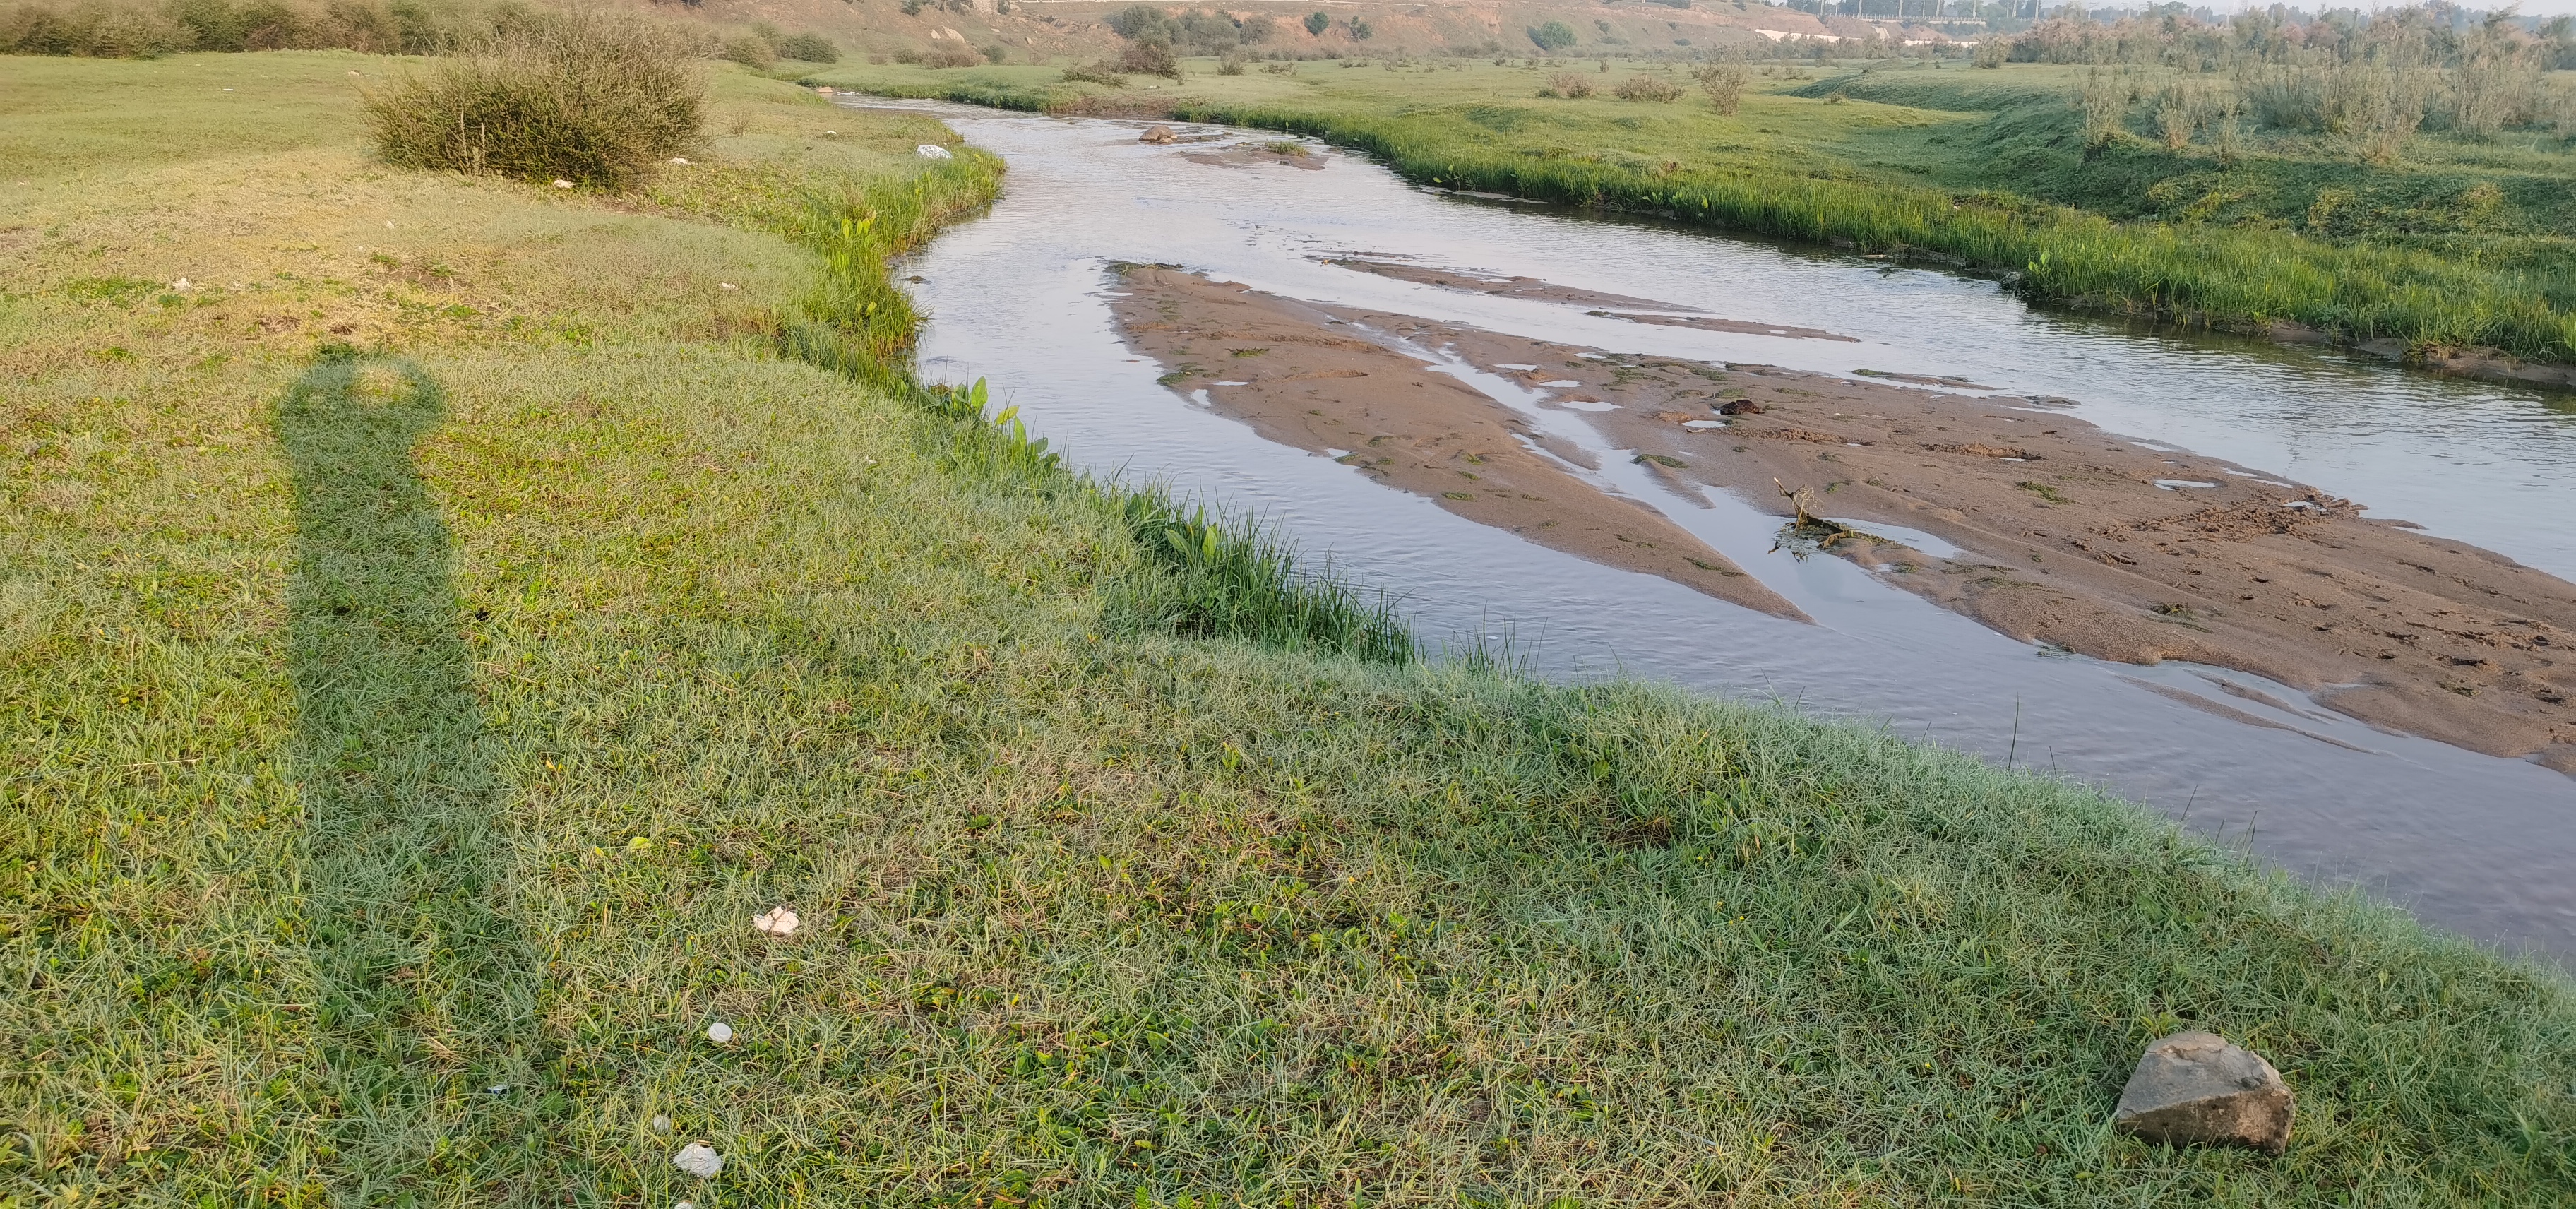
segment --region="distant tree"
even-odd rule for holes
[[[1354,39],[1364,41],[1370,39],[1373,35],[1373,29],[1366,21],[1356,18],[1351,18],[1349,26],[1349,32]]]
[[[1311,35],[1321,36],[1331,24],[1330,18],[1324,12],[1318,11],[1309,15],[1304,21],[1304,27]]]
[[[1576,34],[1564,21],[1552,20],[1541,25],[1529,28],[1527,32],[1532,42],[1542,50],[1551,52],[1570,47],[1576,43]]]

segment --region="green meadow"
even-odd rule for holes
[[[1364,586],[1306,578],[1276,542],[1138,490],[1069,474],[1017,419],[906,371],[912,315],[882,259],[971,214],[1009,179],[926,118],[835,109],[790,84],[716,65],[703,146],[622,193],[394,168],[370,154],[358,92],[422,64],[328,51],[0,64],[0,995],[0,1205],[1843,1205],[2542,1205],[2576,1199],[2576,1001],[2563,974],[2434,933],[2395,909],[2297,884],[2098,792],[1847,726],[1637,683],[1542,684],[1485,661],[1423,660]],[[2153,1147],[2112,1131],[2111,1106],[2145,1042],[2187,1026],[2214,1029],[2269,1056],[2300,1096],[2287,1155]],[[1243,105],[1309,103],[1298,79],[1248,75]],[[669,1161],[694,1140],[725,1159],[704,1182]],[[786,938],[751,925],[780,904],[802,917]],[[1761,93],[1753,120],[1810,102]]]
[[[2421,353],[2490,348],[2539,362],[2576,361],[2576,145],[2554,131],[2509,130],[2481,142],[2452,134],[2418,133],[2396,161],[2372,164],[2324,133],[2248,129],[2221,149],[2206,136],[2176,148],[2158,137],[2156,93],[2185,77],[2016,62],[1992,71],[1932,60],[1752,64],[1737,112],[1724,115],[1695,89],[1684,64],[1614,61],[1341,60],[1221,76],[1212,61],[1188,61],[1178,82],[1136,75],[1122,88],[1062,80],[1061,67],[999,66],[953,70],[847,63],[806,77],[850,88],[1046,110],[1157,113],[1309,134],[1366,152],[1416,182],[1669,215],[1726,229],[1894,253],[2001,277],[2038,302],[2258,333],[2305,327],[2351,343],[2393,340]],[[2098,142],[2088,130],[2078,93],[2106,78],[2131,99]],[[1639,77],[1674,86],[1675,100],[1621,100],[1618,85]],[[1565,96],[1561,75],[1594,87],[1589,97]]]

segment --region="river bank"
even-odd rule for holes
[[[0,711],[9,721],[0,874],[12,1180],[105,1203],[467,1196],[488,1202],[1159,1202],[1618,1198],[1645,1204],[2017,1195],[2066,1204],[2562,1197],[2574,1009],[2561,975],[2469,946],[2389,908],[2286,881],[2094,791],[1855,728],[1628,683],[1553,685],[1499,671],[1198,637],[1138,601],[1192,599],[1190,557],[1011,429],[881,362],[816,365],[895,337],[834,276],[866,215],[925,215],[917,143],[957,141],[928,116],[849,114],[726,70],[708,149],[631,196],[392,171],[370,161],[349,117],[348,76],[400,69],[365,56],[278,53],[134,63],[10,62],[9,121],[35,144],[1,310],[16,463],[0,483]],[[2104,1127],[2141,1045],[2188,1023],[2259,1046],[2300,1090],[2301,1130],[2284,1157],[2148,1147]],[[324,996],[323,970],[374,973],[364,1004]],[[352,1066],[338,1036],[377,1029],[402,1047]],[[671,1165],[696,1140],[726,1160],[710,1183]],[[854,338],[846,347],[798,344],[799,322]],[[784,937],[752,926],[783,903],[801,918]]]
[[[1715,115],[1696,101],[1639,105],[1602,95],[1593,99],[1539,98],[1546,72],[1532,66],[1463,63],[1352,70],[1303,65],[1289,77],[1197,75],[1120,90],[1061,82],[1057,68],[996,67],[947,72],[852,63],[804,79],[894,97],[925,97],[1049,113],[1183,119],[1303,134],[1366,153],[1414,183],[1645,214],[1747,234],[1811,241],[1995,275],[2038,303],[2275,338],[2325,337],[2341,345],[2385,349],[2407,364],[2466,376],[2563,386],[2576,343],[2554,252],[2536,252],[2530,264],[2494,264],[2453,250],[2314,238],[2267,223],[2128,222],[1962,180],[1955,189],[1923,186],[1950,143],[1975,141],[1996,117],[1987,102],[1902,87],[1937,73],[1893,73],[1829,93],[1794,78],[1755,82],[1739,115]],[[1969,112],[1860,101],[1872,84],[1926,105],[1943,98]],[[2054,108],[2036,144],[2056,148],[2070,137]],[[1889,157],[1915,162],[1889,172]]]

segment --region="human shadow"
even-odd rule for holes
[[[298,714],[291,751],[307,810],[306,923],[318,994],[313,1006],[321,1128],[331,1144],[335,1191],[364,1204],[436,1184],[476,1186],[494,1177],[525,1139],[524,1104],[532,1103],[530,1047],[541,972],[501,901],[504,840],[495,827],[500,788],[483,733],[451,572],[451,541],[434,497],[413,466],[413,445],[444,419],[446,396],[434,378],[407,360],[326,351],[288,389],[275,409],[275,431],[292,468],[296,527],[288,655]]]

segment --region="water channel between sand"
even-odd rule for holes
[[[925,377],[980,378],[1083,467],[1170,481],[1264,515],[1337,571],[1395,593],[1433,646],[1504,635],[1540,674],[1563,678],[1619,673],[1780,700],[2107,787],[2313,878],[2355,880],[2469,936],[2576,957],[2576,780],[2541,767],[2366,727],[2257,676],[2174,663],[2143,667],[2065,656],[2014,641],[1839,559],[1771,551],[1779,521],[1723,491],[1684,501],[1615,449],[1597,448],[1600,485],[1645,501],[1797,606],[1814,624],[1763,615],[1646,574],[1605,568],[1469,521],[1318,455],[1273,442],[1156,382],[1167,368],[1131,349],[1112,320],[1113,261],[1167,263],[1311,304],[1397,313],[1598,349],[1850,375],[1854,370],[1966,378],[2001,392],[2066,400],[2069,414],[2131,439],[2209,455],[2313,486],[2562,577],[2576,578],[2576,528],[2545,522],[2576,513],[2576,408],[2546,393],[2403,373],[2327,351],[2161,334],[2027,309],[1989,282],[1669,228],[1440,195],[1338,154],[1319,172],[1138,144],[1139,122],[1047,118],[923,102],[971,141],[1010,160],[1006,193],[990,215],[945,234],[904,268],[931,319],[922,344]],[[1839,332],[1852,342],[1641,325],[1542,300],[1466,294],[1326,263],[1353,255],[1530,278],[1691,306],[1726,319]],[[1488,393],[1509,388],[1460,365],[1458,379]]]

